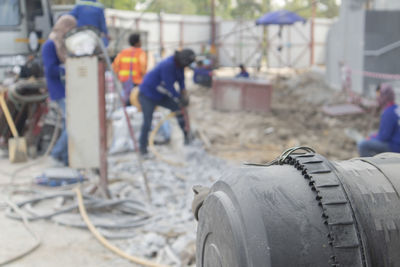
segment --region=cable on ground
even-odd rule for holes
[[[2,262],[0,262],[0,266],[5,266],[5,265],[20,259],[28,255],[37,249],[41,244],[41,240],[39,236],[31,229],[28,221],[26,217],[23,213],[18,206],[9,199],[5,200],[5,202],[17,213],[21,216],[24,225],[28,232],[31,234],[35,241],[35,244],[28,249],[15,256],[12,257]]]
[[[74,191],[76,194],[78,202],[79,211],[82,217],[91,233],[92,233],[101,244],[116,254],[135,263],[143,266],[152,267],[169,267],[165,265],[161,265],[148,260],[130,255],[108,242],[99,232],[95,227],[90,220],[88,216],[83,202],[83,198],[81,192],[79,188],[75,188]]]

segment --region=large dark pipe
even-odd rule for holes
[[[197,253],[197,266],[216,267],[244,267],[333,266],[348,267],[369,266],[373,267],[400,266],[400,155],[388,153],[369,158],[362,158],[339,162],[333,162],[316,153],[288,154],[274,166],[245,166],[232,171],[213,185],[198,212]]]

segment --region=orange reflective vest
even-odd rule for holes
[[[144,74],[146,67],[146,60],[145,62],[146,57],[145,52],[140,48],[131,47],[121,51],[115,59],[113,63],[113,68],[121,82],[127,82],[131,74],[134,85],[135,84],[141,84]]]

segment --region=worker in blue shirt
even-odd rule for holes
[[[76,18],[77,22],[77,27],[88,26],[94,26],[100,31],[102,39],[106,47],[108,44],[108,32],[106,24],[105,16],[104,11],[104,6],[96,0],[86,0],[84,1],[78,1],[74,8],[70,14]]]
[[[71,30],[76,27],[76,21],[74,17],[70,15],[62,15],[54,26],[48,40],[43,44],[42,51],[42,56],[46,81],[48,91],[50,100],[56,103],[62,114],[62,124],[61,133],[51,152],[51,158],[53,161],[52,165],[68,165],[68,149],[67,134],[65,124],[65,85],[62,77],[65,75],[65,70],[63,67],[67,54],[64,43],[64,36]]]
[[[142,83],[139,88],[139,101],[141,105],[143,116],[143,122],[140,137],[140,151],[142,155],[147,154],[148,136],[151,126],[153,113],[156,106],[162,106],[174,112],[179,110],[181,106],[188,106],[188,97],[186,91],[184,79],[184,68],[190,65],[195,60],[195,53],[190,49],[184,49],[181,51],[177,51],[174,55],[167,58],[162,61],[152,70],[145,75]],[[188,133],[185,129],[185,120],[181,114],[176,117],[185,137],[185,143],[188,143],[189,139]],[[174,85],[177,81],[179,85],[179,92],[176,90]]]
[[[203,61],[198,61],[196,65],[197,66],[193,68],[194,75],[193,73],[193,82],[197,84],[199,84],[206,87],[211,87],[212,81],[212,70],[208,69],[205,67],[204,66]]]
[[[239,65],[240,71],[240,73],[236,75],[236,78],[249,78],[249,74],[246,69],[244,65],[242,64]]]
[[[400,153],[400,107],[395,104],[395,96],[393,88],[388,84],[384,83],[378,87],[377,91],[379,108],[383,109],[380,122],[379,131],[359,143],[358,146],[359,153],[361,157],[368,157],[373,156],[379,153],[388,152],[395,152]]]

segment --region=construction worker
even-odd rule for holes
[[[395,152],[400,153],[400,107],[395,104],[395,96],[394,91],[391,85],[384,83],[377,88],[377,99],[379,108],[383,109],[380,122],[379,131],[359,143],[358,146],[359,153],[361,157],[370,157],[383,152]]]
[[[76,21],[74,17],[70,15],[62,15],[54,26],[48,40],[43,44],[42,51],[42,55],[47,87],[50,99],[57,104],[62,114],[62,123],[61,134],[54,146],[51,152],[51,159],[53,159],[52,165],[68,165],[68,149],[67,134],[65,124],[65,85],[63,79],[65,72],[64,65],[67,53],[64,43],[64,36],[71,30],[76,27]]]
[[[141,48],[140,35],[135,33],[129,36],[129,43],[131,47],[123,50],[118,54],[113,63],[113,71],[117,74],[119,79],[123,84],[124,93],[123,97],[126,104],[128,104],[131,91],[136,85],[140,85],[147,70],[147,63],[146,54]]]
[[[241,72],[234,77],[238,78],[249,78],[249,74],[246,69],[244,65],[242,64],[239,65],[240,71]]]
[[[196,67],[194,68],[193,69],[194,74],[193,75],[193,82],[200,85],[207,87],[211,87],[212,81],[212,70],[205,68],[203,62],[201,60],[196,63]]]
[[[152,70],[146,74],[140,87],[139,100],[142,108],[143,120],[140,137],[140,151],[142,155],[147,154],[148,136],[151,126],[153,113],[156,106],[161,106],[171,110],[172,111],[178,111],[180,107],[184,107],[188,105],[189,101],[185,86],[184,77],[184,68],[190,65],[195,59],[195,53],[190,49],[183,49],[182,51],[178,51],[173,55],[163,60]],[[178,122],[184,134],[186,145],[189,141],[189,134],[185,127],[185,120],[182,114],[178,114],[177,117]],[[178,82],[180,89],[179,93],[174,86],[175,82]]]
[[[72,15],[76,18],[77,22],[77,27],[88,26],[92,26],[98,29],[100,33],[105,46],[108,46],[108,40],[109,40],[105,17],[104,12],[104,6],[96,0],[87,0],[83,1],[78,1],[74,8],[70,13]]]

